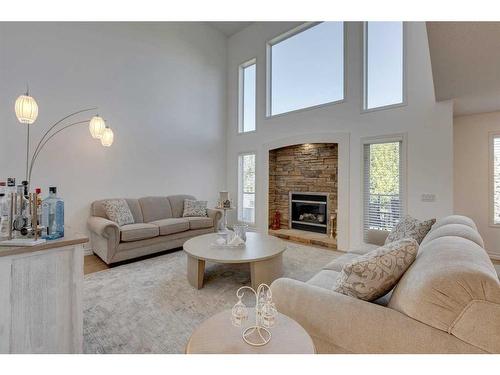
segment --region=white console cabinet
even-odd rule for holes
[[[0,353],[82,353],[83,325],[82,293],[83,281],[83,243],[87,242],[87,238],[66,238],[31,247],[0,247]]]

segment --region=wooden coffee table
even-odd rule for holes
[[[283,314],[279,313],[275,324],[270,330],[272,336],[270,342],[263,346],[257,347],[246,344],[241,336],[242,328],[232,326],[231,321],[231,310],[225,310],[204,321],[194,332],[190,338],[186,346],[186,354],[315,354],[315,348],[312,339],[299,323]],[[253,312],[249,312],[249,316],[253,316]]]
[[[262,283],[269,284],[276,279],[282,276],[283,272],[282,263],[282,254],[286,247],[284,241],[272,236],[249,232],[247,235],[247,239],[244,247],[229,248],[220,246],[218,247],[212,246],[218,237],[216,233],[207,234],[192,238],[184,243],[184,250],[188,256],[187,263],[187,277],[190,284],[195,288],[199,289],[203,287],[203,282],[205,266],[205,262],[224,263],[232,264],[241,263],[249,263],[250,267],[252,287],[256,288]]]

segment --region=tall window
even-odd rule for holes
[[[268,47],[268,102],[267,115],[275,115],[332,102],[344,100],[344,22],[323,22],[318,24],[306,24],[269,42]]]
[[[256,60],[253,59],[239,66],[239,133],[255,131],[256,129]]]
[[[491,204],[492,208],[491,223],[494,225],[500,225],[500,134],[496,134],[491,136],[491,170],[492,174],[491,178],[492,186],[492,202]]]
[[[402,216],[402,159],[401,155],[402,141],[389,141],[391,142],[373,143],[364,144],[364,226],[365,240],[368,230],[372,229],[388,231],[392,229]]]
[[[404,94],[404,27],[403,22],[366,22],[364,32],[364,108],[366,110],[400,104],[405,101]]]
[[[238,221],[250,224],[255,224],[255,169],[256,165],[255,160],[255,154],[243,154],[239,156],[238,165],[239,163],[238,172],[239,177],[238,190]]]

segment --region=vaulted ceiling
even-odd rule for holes
[[[500,110],[500,22],[427,22],[427,28],[436,99],[440,101],[454,99],[454,115],[458,115],[496,111]]]
[[[223,33],[228,37],[229,37],[240,31],[246,27],[253,23],[254,22],[207,22],[211,25]]]

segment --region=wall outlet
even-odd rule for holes
[[[421,201],[424,202],[434,202],[436,199],[436,195],[434,194],[429,193],[425,193],[421,195]]]

